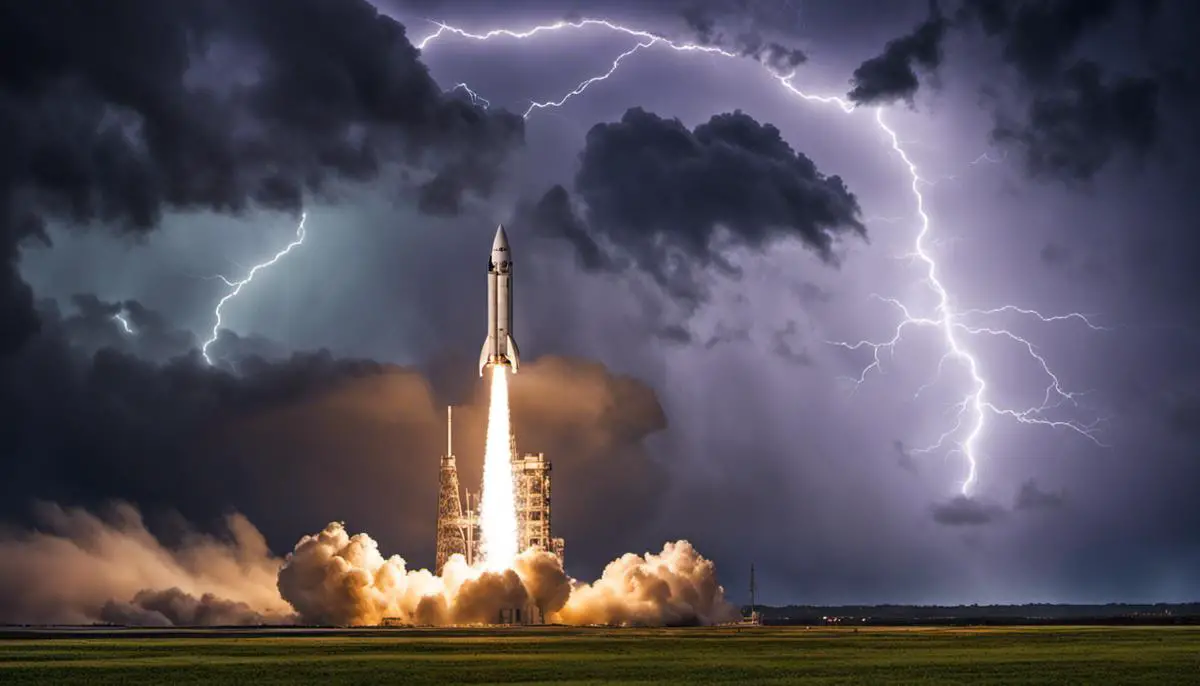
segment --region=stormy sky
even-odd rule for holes
[[[167,543],[184,527],[216,528],[231,511],[247,516],[278,554],[330,521],[344,521],[417,565],[430,565],[445,403],[460,405],[455,446],[467,486],[479,483],[486,409],[475,363],[485,333],[484,258],[497,222],[506,223],[516,262],[515,334],[527,365],[512,383],[518,447],[554,460],[554,525],[567,540],[567,573],[594,579],[608,560],[685,537],[713,561],[732,599],[743,601],[751,562],[767,604],[1182,601],[1200,596],[1200,307],[1196,119],[1200,109],[1191,3],[1102,0],[890,2],[816,0],[506,3],[502,13],[474,1],[333,0],[0,2],[0,462],[0,515],[7,531],[37,526],[38,502],[98,511],[129,502]],[[834,344],[890,340],[905,315],[923,319],[955,312],[954,346],[969,355],[986,387],[983,427],[971,443],[973,374],[938,327],[909,326],[863,378],[873,352]],[[307,213],[305,240],[225,304],[211,368],[199,355],[227,286],[293,239],[301,211]],[[478,41],[447,32],[417,50],[441,21],[480,35],[495,27],[520,31],[566,19],[602,18],[650,33],[639,36],[594,26]],[[562,98],[652,35],[709,50],[674,51],[662,39],[622,59],[619,69],[558,107],[526,108]],[[945,293],[945,311],[915,244],[928,216],[923,248]],[[804,100],[778,81],[794,70],[791,86],[859,108]],[[1006,306],[1077,317],[1044,321]],[[966,495],[967,451],[978,465]]]

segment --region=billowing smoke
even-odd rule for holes
[[[287,623],[294,613],[273,588],[280,560],[272,556],[260,532],[240,514],[226,518],[227,536],[223,539],[184,531],[177,546],[167,547],[147,529],[138,511],[127,504],[114,505],[105,519],[85,511],[46,504],[39,506],[39,530],[0,539],[0,588],[17,589],[21,592],[0,595],[0,621],[32,623],[83,623],[106,622],[143,625]]]
[[[303,537],[288,556],[278,576],[278,589],[281,595],[296,608],[304,621],[317,624],[344,625],[370,625],[382,623],[386,617],[406,622],[426,624],[441,623],[447,609],[440,595],[445,583],[426,570],[408,570],[405,561],[398,556],[383,557],[376,542],[365,534],[349,535],[342,523],[334,522],[317,534]]]
[[[724,599],[724,590],[717,582],[714,564],[700,555],[688,541],[666,543],[661,553],[641,556],[630,553],[608,564],[598,582],[574,586],[566,606],[557,614],[558,621],[568,624],[601,624],[631,626],[711,624],[736,619],[738,611]]]
[[[453,555],[439,578],[425,569],[410,569],[400,556],[383,557],[376,542],[365,533],[351,535],[342,523],[332,522],[318,533],[303,537],[284,561],[271,554],[258,530],[240,514],[227,517],[227,534],[223,539],[184,531],[177,545],[167,546],[150,532],[136,508],[118,503],[104,519],[82,510],[42,505],[41,530],[0,537],[0,586],[22,590],[0,604],[0,622],[39,624],[111,624],[141,626],[221,626],[301,623],[360,627],[388,622],[435,626],[497,623],[502,609],[537,607],[549,623],[653,626],[708,624],[736,617],[736,609],[726,602],[713,565],[685,541],[667,544],[661,554],[626,555],[608,565],[599,581],[587,585],[568,578],[555,555],[535,548],[519,554],[510,569],[491,571]]]
[[[130,602],[108,601],[101,610],[100,619],[105,623],[129,626],[238,626],[289,623],[293,617],[271,613],[260,613],[245,602],[227,600],[206,592],[198,598],[175,587],[163,591],[144,590],[137,593]]]
[[[496,623],[503,608],[538,607],[549,622],[572,624],[599,624],[648,626],[710,624],[737,617],[737,610],[725,600],[723,588],[716,581],[714,564],[704,558],[687,542],[668,543],[660,554],[626,555],[608,565],[599,581],[589,585],[570,580],[553,554],[533,548],[518,555],[511,570],[495,571],[469,566],[461,556],[451,556],[440,579],[426,570],[410,570],[400,556],[384,558],[374,540],[362,533],[351,535],[336,521],[317,534],[303,538],[286,560],[279,574],[279,591],[306,623],[341,625],[375,625],[387,620],[408,624],[435,625]]]

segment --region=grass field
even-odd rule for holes
[[[1092,628],[1083,627],[993,628],[804,629],[767,627],[732,629],[624,630],[546,628],[519,630],[368,630],[299,635],[276,631],[105,632],[90,636],[10,632],[0,639],[0,684],[62,684],[277,684],[320,683],[324,684],[597,683],[923,683],[1022,684],[1043,683],[1200,684],[1200,627]]]

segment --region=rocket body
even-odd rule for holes
[[[513,263],[505,229],[501,224],[497,230],[489,258],[487,276],[488,316],[487,334],[479,357],[479,370],[481,377],[486,367],[494,365],[506,365],[515,373],[519,365],[519,352],[512,334]]]

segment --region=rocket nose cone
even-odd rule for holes
[[[498,226],[493,243],[493,250],[508,249],[508,241],[506,233],[502,224]]]

